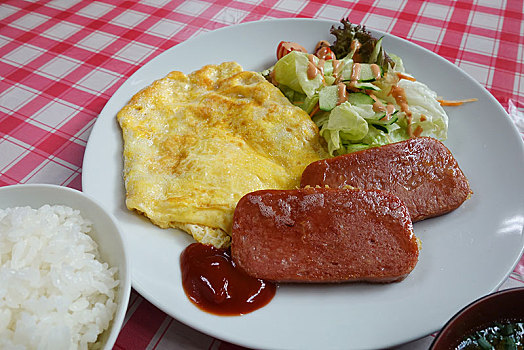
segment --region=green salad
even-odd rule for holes
[[[319,128],[320,134],[326,141],[329,153],[333,156],[399,141],[418,136],[429,136],[443,141],[447,138],[448,118],[438,99],[435,92],[406,72],[401,57],[385,52],[382,45],[382,38],[374,38],[364,27],[342,20],[342,26],[330,30],[336,39],[333,44],[323,41],[318,43],[314,53],[309,53],[299,44],[282,41],[277,49],[277,61],[275,65],[261,73],[282,91],[291,102],[306,111]]]

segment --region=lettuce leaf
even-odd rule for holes
[[[364,118],[365,116],[373,115],[372,106],[369,104],[369,109],[351,105],[349,102],[345,102],[332,109],[326,122],[324,119],[320,135],[324,137],[328,144],[328,152],[333,156],[335,152],[343,148],[343,143],[357,142],[363,139],[368,133],[369,128],[368,123]]]
[[[442,140],[447,139],[448,121],[448,117],[443,108],[437,100],[437,94],[426,85],[418,81],[413,81],[402,79],[396,85],[404,89],[406,97],[412,116],[411,128],[414,130],[419,126],[423,129],[421,136],[430,136]],[[407,118],[403,112],[399,117],[399,125],[402,127],[404,123],[407,129]]]
[[[280,59],[274,66],[274,76],[279,85],[284,85],[298,92],[304,93],[307,97],[312,97],[323,84],[322,74],[318,74],[312,79],[308,78],[307,73],[309,61],[307,53],[297,51],[293,51]],[[318,58],[314,55],[313,58],[318,64]]]

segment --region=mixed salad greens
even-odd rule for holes
[[[290,101],[306,111],[319,128],[320,134],[327,142],[329,153],[333,156],[403,140],[416,136],[429,136],[442,140],[447,138],[448,118],[437,98],[436,93],[410,75],[406,73],[401,57],[385,52],[382,46],[382,38],[374,38],[364,27],[351,24],[348,20],[343,19],[339,28],[332,27],[331,32],[336,38],[332,46],[324,41],[319,43],[313,54],[309,53],[301,46],[295,43],[281,42],[277,50],[278,62],[262,73],[270,81],[277,86]]]

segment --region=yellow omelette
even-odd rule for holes
[[[217,65],[208,65],[188,75],[175,71],[137,93],[117,115],[123,134],[124,146],[124,174],[127,207],[145,215],[155,224],[163,228],[172,227],[179,228],[191,234],[199,242],[221,247],[229,245],[233,213],[238,200],[246,193],[261,189],[289,189],[298,187],[302,171],[310,163],[328,156],[319,140],[318,129],[307,113],[290,103],[280,91],[256,72],[243,71],[241,66],[232,61]]]

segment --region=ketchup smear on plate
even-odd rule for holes
[[[235,264],[231,257],[230,249],[219,249],[212,246],[198,243],[193,243],[182,252],[180,260],[181,266],[183,287],[188,298],[201,309],[210,313],[223,316],[235,316],[249,313],[266,305],[274,297],[276,290],[276,285],[250,276]]]

